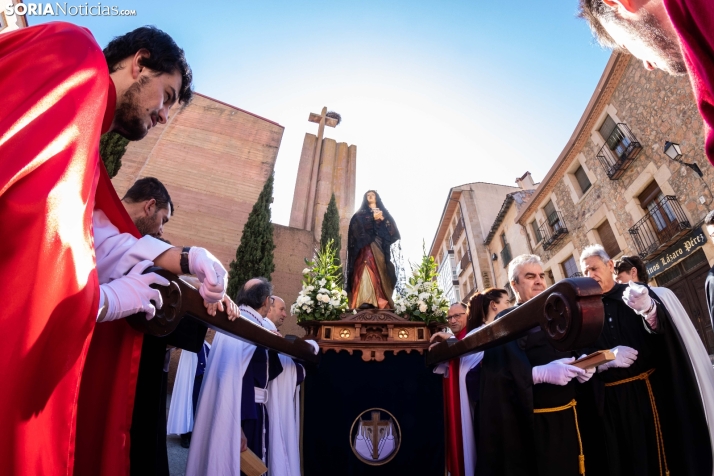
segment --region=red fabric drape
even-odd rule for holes
[[[380,309],[385,309],[389,307],[389,302],[384,292],[381,278],[374,255],[370,246],[365,246],[360,251],[356,259],[355,269],[353,274],[352,293],[350,297],[350,307],[354,308],[358,307],[361,303],[357,303],[358,298],[360,281],[366,268],[371,278]]]
[[[125,320],[97,324],[93,334],[81,382],[77,421],[77,448],[75,468],[75,475],[80,476],[90,475],[117,476],[129,474],[130,429],[143,336],[128,325]],[[96,208],[104,211],[112,223],[122,231],[141,237],[115,192],[106,170],[102,167],[96,195]]]
[[[0,475],[128,474],[128,434],[142,337],[122,323],[99,325],[93,339],[99,297],[91,228],[93,208],[101,208],[121,231],[139,234],[119,201],[98,155],[99,134],[111,124],[116,96],[101,49],[88,31],[68,23],[51,23],[0,35],[0,89],[4,92],[0,111],[0,219],[3,235],[0,251],[0,282],[5,298],[0,315],[0,354],[4,363],[0,371],[4,389],[0,394]],[[86,472],[81,468],[90,467],[81,457],[91,455],[91,460],[101,459],[101,470]]]
[[[446,456],[447,468],[452,476],[464,476],[463,439],[461,421],[461,414],[459,380],[459,367],[460,359],[449,361],[449,376],[443,380],[444,398],[445,426],[446,432]],[[465,328],[455,336],[458,340],[462,340],[467,334],[467,329]]]
[[[75,447],[75,423],[80,378],[96,317],[99,298],[92,243],[91,220],[98,174],[98,145],[110,81],[102,51],[87,30],[64,23],[51,23],[0,35],[0,90],[4,92],[0,111],[0,225],[2,229],[0,252],[0,286],[4,298],[0,313],[1,357],[0,379],[3,383],[0,401],[0,475],[68,475],[72,473]]]
[[[665,0],[665,7],[679,37],[699,110],[705,122],[705,148],[708,159],[714,166],[714,27],[714,3],[709,0]]]

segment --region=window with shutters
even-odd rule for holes
[[[541,240],[542,242],[542,236],[540,232],[539,226],[537,222],[537,220],[533,220],[530,224],[534,235],[535,243],[538,244]]]
[[[641,207],[646,211],[645,216],[628,230],[637,247],[640,257],[645,260],[650,259],[663,251],[671,244],[685,234],[691,229],[691,225],[681,205],[675,196],[664,195],[656,182],[652,181],[642,192],[638,197]]]
[[[609,221],[605,220],[598,228],[597,226],[597,231],[601,241],[601,243],[607,254],[612,258],[619,254],[621,250],[611,227]]]
[[[591,188],[591,183],[585,171],[581,165],[576,170],[574,174],[577,181],[583,194]]]
[[[618,180],[634,159],[638,156],[642,149],[642,146],[629,128],[625,123],[616,123],[612,117],[608,114],[598,130],[605,143],[597,154],[598,159],[604,167],[609,179]]]
[[[558,217],[554,205],[550,199],[544,206],[544,214],[545,212],[547,222],[552,226],[558,221]]]
[[[561,263],[561,266],[563,270],[565,277],[568,278],[572,277],[578,273],[578,268],[574,256],[571,255],[567,260]]]

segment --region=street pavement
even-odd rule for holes
[[[167,435],[167,445],[170,475],[171,476],[185,476],[185,470],[189,450],[180,446],[180,437],[177,435]],[[170,393],[167,397],[167,415],[168,413],[168,407],[171,400],[171,396]]]

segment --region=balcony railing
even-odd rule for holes
[[[641,151],[642,147],[627,125],[623,123],[618,123],[610,135],[603,146],[597,154],[597,158],[605,169],[606,173],[611,180],[615,180],[619,179]]]
[[[464,230],[464,225],[463,220],[459,220],[457,224],[454,229],[454,231],[452,235],[452,243],[457,244],[459,239],[461,236]]]
[[[462,258],[460,262],[460,271],[459,275],[461,274],[468,268],[471,261],[469,252],[467,251]]]
[[[539,230],[540,234],[542,237],[542,245],[544,250],[547,250],[553,247],[563,239],[568,232],[568,230],[563,219],[561,212],[557,211],[549,215],[546,221],[540,225]]]
[[[675,196],[665,196],[653,207],[649,209],[647,214],[632,227],[629,232],[638,250],[639,256],[644,260],[651,259],[677,240],[691,229],[691,225],[688,220]]]
[[[582,272],[574,272],[576,273],[572,273],[568,278],[583,277],[583,276]]]
[[[506,244],[504,248],[501,250],[500,254],[503,265],[504,268],[508,266],[508,265],[512,259],[511,251],[510,249],[510,245]]]

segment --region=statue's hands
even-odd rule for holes
[[[384,220],[383,214],[381,210],[376,208],[374,209],[373,210],[373,218],[378,221],[380,221]]]

